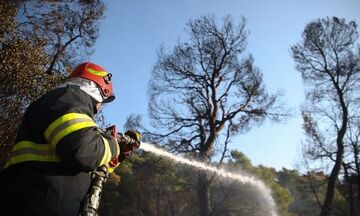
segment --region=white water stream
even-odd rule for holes
[[[215,173],[220,176],[224,178],[231,179],[239,182],[243,184],[248,184],[256,188],[262,195],[265,200],[268,207],[269,213],[270,216],[277,216],[275,203],[271,195],[271,190],[261,181],[255,177],[232,173],[227,171],[223,169],[219,169],[215,167],[206,165],[206,164],[197,161],[193,161],[182,157],[177,156],[155,146],[147,143],[141,142],[140,148],[147,152],[151,152],[157,155],[166,157],[175,161],[179,163],[188,165],[199,169],[204,170]]]

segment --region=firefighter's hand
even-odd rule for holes
[[[119,156],[120,161],[122,161],[129,157],[133,150],[138,149],[140,145],[140,141],[142,138],[142,134],[137,131],[129,130],[125,132],[124,135],[129,137],[133,140],[130,142],[123,142],[125,141],[119,142],[120,148],[120,158]]]

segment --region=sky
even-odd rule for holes
[[[293,117],[283,124],[267,122],[245,134],[239,135],[233,138],[230,148],[242,151],[251,160],[254,165],[262,165],[280,170],[284,167],[288,169],[296,169],[301,157],[301,143],[304,138],[299,108],[304,100],[304,89],[300,74],[296,70],[290,51],[291,46],[301,41],[301,35],[306,24],[314,19],[336,16],[344,18],[348,21],[355,20],[360,26],[360,0],[194,0],[108,0],[104,2],[107,7],[105,17],[100,24],[100,30],[94,53],[88,60],[101,65],[113,74],[116,98],[114,102],[105,107],[104,114],[108,122],[116,125],[121,129],[127,117],[131,114],[138,114],[143,116],[145,126],[149,126],[147,107],[148,101],[147,94],[148,84],[153,67],[157,59],[157,52],[161,45],[168,49],[172,49],[176,43],[184,38],[184,30],[190,19],[195,19],[205,15],[214,14],[218,21],[228,15],[232,16],[235,22],[239,21],[242,16],[246,18],[246,29],[250,32],[246,53],[252,54],[255,60],[254,64],[262,71],[267,89],[271,94],[282,89],[286,94],[283,99],[285,105],[292,109]]]

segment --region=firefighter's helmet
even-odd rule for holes
[[[81,64],[77,67],[74,70],[69,76],[69,78],[76,77],[78,77],[90,80],[97,84],[98,87],[101,93],[103,98],[103,102],[106,103],[113,101],[115,98],[111,78],[112,80],[112,74],[106,71],[105,69],[98,65],[93,63],[87,62]]]

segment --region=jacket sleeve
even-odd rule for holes
[[[55,149],[57,154],[61,159],[63,163],[77,170],[86,171],[91,171],[102,165],[104,165],[114,158],[118,156],[120,150],[116,140],[110,134],[102,132],[99,130],[96,124],[91,117],[86,114],[74,112],[72,113],[67,113],[61,116],[51,123],[45,131],[44,135],[47,142]]]

